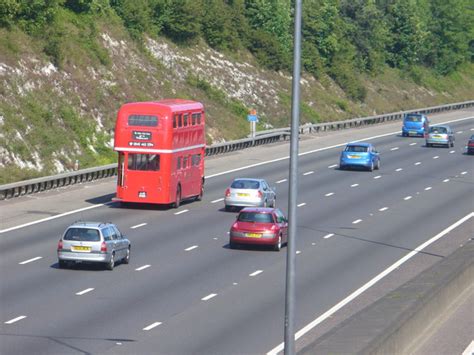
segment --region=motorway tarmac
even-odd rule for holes
[[[236,214],[224,212],[221,198],[226,187],[233,177],[256,176],[265,178],[277,189],[279,206],[286,212],[288,165],[288,144],[279,143],[206,159],[206,190],[203,202],[186,203],[177,210],[148,206],[121,208],[109,202],[114,193],[114,180],[110,179],[1,202],[0,261],[0,353],[5,354],[34,353],[40,354],[129,353],[142,354],[224,354],[237,353],[260,354],[275,348],[283,338],[285,248],[279,253],[256,249],[229,250],[227,232]],[[464,154],[466,138],[474,133],[474,110],[433,115],[433,122],[457,121],[450,123],[456,133],[455,148],[425,148],[423,139],[399,137],[400,123],[302,137],[300,145],[299,194],[297,256],[297,329],[301,329],[412,250],[474,210],[474,168],[472,157]],[[132,242],[132,259],[130,265],[119,265],[112,273],[91,266],[59,271],[56,264],[55,247],[61,233],[68,224],[78,219],[116,222]],[[472,219],[426,249],[302,336],[297,343],[299,348],[447,255],[465,241],[473,226]],[[379,172],[340,171],[336,168],[343,143],[368,137],[381,153],[382,166]],[[80,212],[58,217],[66,212],[80,209]],[[33,223],[41,219],[49,219],[41,223]]]

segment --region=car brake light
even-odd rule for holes
[[[63,244],[62,240],[59,240],[57,247],[57,250],[62,250],[63,248]]]
[[[263,193],[260,191],[258,191],[258,197],[261,198],[263,197]]]
[[[238,225],[236,221],[232,226],[231,229],[237,229]]]
[[[277,230],[278,226],[277,228],[277,225],[272,225],[272,227],[270,229],[273,231]]]
[[[106,251],[107,253],[107,244],[104,242],[102,242],[100,251],[105,253]]]
[[[228,187],[225,192],[225,196],[228,197],[230,197],[231,193],[230,194],[230,190]]]

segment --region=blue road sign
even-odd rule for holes
[[[258,117],[259,116],[250,114],[248,115],[247,116],[247,120],[250,122],[258,122]]]

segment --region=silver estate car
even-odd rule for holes
[[[236,178],[226,190],[224,200],[226,212],[235,207],[276,207],[276,194],[274,189],[270,188],[268,184],[264,179],[244,178]]]
[[[61,269],[72,263],[103,263],[108,270],[113,270],[116,263],[120,261],[125,264],[129,264],[130,256],[131,243],[119,230],[116,225],[111,223],[89,222],[76,222],[68,227],[59,241],[57,248],[58,264]]]

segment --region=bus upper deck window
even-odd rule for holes
[[[183,116],[184,124],[182,124],[186,127],[188,124],[188,114],[184,114]]]
[[[195,114],[192,114],[192,125],[196,125],[196,118],[197,114],[193,113]]]
[[[201,124],[201,113],[198,113],[197,116],[197,123],[200,124]]]
[[[178,117],[178,127],[182,127],[183,124],[182,119],[182,114],[179,114]]]
[[[176,128],[177,126],[177,115],[175,115],[177,114],[173,115],[173,128]]]

